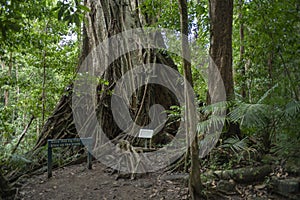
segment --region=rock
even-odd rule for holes
[[[175,174],[165,175],[160,178],[162,180],[166,180],[164,181],[169,180],[188,180],[189,176],[189,174],[187,173],[183,173],[179,174]]]
[[[257,190],[261,190],[265,188],[266,188],[266,184],[262,184],[260,185],[256,185],[253,187]]]
[[[154,185],[150,182],[145,182],[141,181],[135,186],[145,188],[146,189],[151,187]]]
[[[143,185],[144,188],[149,188],[153,186],[153,184],[149,182],[144,182]]]
[[[280,180],[276,178],[273,178],[271,183],[273,188],[273,191],[278,194],[287,198],[287,199],[296,200],[300,199],[299,188],[300,180],[296,178],[291,178]]]
[[[283,179],[285,180],[280,180],[276,183],[278,184],[277,187],[279,191],[279,192],[288,194],[291,193],[295,193],[299,192],[299,182],[295,179]]]
[[[229,193],[236,192],[235,186],[237,185],[233,182],[235,181],[229,180],[230,181],[224,180],[220,180],[217,184],[217,189],[222,191],[226,191],[224,192]]]

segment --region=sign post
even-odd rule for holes
[[[92,145],[92,138],[73,138],[71,139],[49,139],[48,142],[48,162],[47,164],[48,178],[52,177],[52,148],[62,147],[71,146],[79,146],[86,145],[87,147],[88,152],[87,159],[87,167],[88,169],[92,169],[91,157]]]

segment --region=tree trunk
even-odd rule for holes
[[[242,77],[241,92],[241,96],[242,96],[244,100],[246,100],[247,94],[247,87],[246,82],[247,80],[245,76],[246,76],[246,64],[244,60],[245,49],[244,42],[244,24],[242,20],[243,20],[243,12],[244,0],[239,0],[239,14],[240,26],[239,30],[240,36],[240,63],[242,67],[241,72]]]
[[[213,73],[211,67],[213,65],[215,65],[219,71],[225,87],[226,96],[226,100],[230,101],[235,99],[234,91],[233,70],[232,65],[232,33],[233,11],[233,0],[209,0],[210,28],[210,48],[209,53],[211,58],[211,62],[210,66],[209,73]],[[240,133],[239,124],[229,123],[228,126],[228,131],[225,137],[229,137],[237,134],[240,138]],[[209,85],[215,84],[213,79],[209,79]],[[208,96],[208,104],[212,103],[211,102],[209,95]],[[214,87],[208,86],[212,89]],[[210,77],[214,77],[211,74]]]
[[[8,67],[7,75],[9,78],[10,79],[12,75],[11,73],[12,71],[12,63],[13,65],[12,61],[13,57],[12,59],[12,52],[10,52],[10,57]],[[4,92],[4,106],[8,106],[9,102],[9,89],[5,89]],[[5,68],[5,63],[3,63],[5,62],[1,63],[2,69],[3,71],[7,70]]]
[[[233,10],[233,0],[225,0],[221,1],[215,0],[209,0],[210,16],[210,26],[211,24],[210,31],[210,56],[212,60],[219,70],[224,83],[226,94],[226,100],[230,100],[234,99],[234,85],[233,80],[232,57],[232,32]]]
[[[99,43],[121,32],[135,28],[141,28],[147,23],[139,8],[139,2],[126,0],[115,1],[107,0],[85,0],[84,4],[90,8],[90,13],[87,14],[83,29],[83,41],[81,57],[81,64],[85,59]],[[111,107],[116,105],[111,105],[111,93],[117,81],[127,72],[139,65],[150,63],[160,63],[177,70],[177,68],[172,59],[165,54],[152,49],[140,49],[142,50],[127,53],[114,61],[99,79],[109,83],[107,84],[100,83],[97,88],[98,89],[96,111],[97,119],[103,131],[110,140],[119,136],[125,132],[119,128],[114,120]],[[175,96],[167,89],[158,85],[150,85],[141,87],[134,92],[129,100],[131,120],[142,126],[146,125],[150,123],[149,110],[152,105],[157,104],[162,105],[165,109],[169,109],[171,105],[178,105]],[[74,122],[74,117],[72,111],[72,103],[73,85],[69,85],[66,93],[61,99],[53,113],[46,122],[37,143],[35,149],[46,144],[46,140],[50,138],[57,138],[78,137]],[[118,51],[118,47],[113,47],[112,51],[108,53],[113,53]],[[134,87],[134,83],[132,79],[132,85],[127,87]],[[88,117],[85,123],[90,123]],[[172,134],[176,134],[175,130]],[[97,137],[95,134],[91,136]]]
[[[42,90],[41,100],[42,102],[42,113],[41,126],[43,126],[45,121],[46,104],[46,88],[47,70],[46,71],[47,63],[46,61],[47,57],[47,51],[45,46],[42,52],[42,59],[43,73]],[[47,35],[47,28],[48,24],[46,23],[45,31],[45,35]]]
[[[205,196],[203,192],[203,188],[200,177],[200,170],[199,153],[198,138],[196,132],[196,127],[195,129],[196,124],[194,119],[196,119],[196,115],[195,110],[191,109],[194,107],[189,104],[195,101],[191,98],[188,89],[187,85],[188,83],[193,87],[193,82],[191,69],[190,56],[191,58],[188,37],[188,9],[186,0],[178,0],[179,4],[181,25],[181,30],[182,36],[181,40],[182,50],[182,58],[185,80],[189,83],[185,82],[185,100],[186,104],[185,111],[185,129],[187,137],[187,144],[192,146],[189,147],[190,151],[191,159],[191,167],[189,183],[189,188],[190,194],[193,200],[203,199]]]

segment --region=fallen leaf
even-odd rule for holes
[[[260,190],[265,188],[267,186],[264,184],[260,184],[262,185],[258,185],[254,186],[255,189]]]

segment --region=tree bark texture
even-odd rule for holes
[[[81,63],[97,45],[108,38],[124,31],[136,28],[141,28],[147,23],[145,18],[139,10],[139,1],[122,0],[118,1],[104,0],[85,0],[85,5],[90,8],[90,12],[86,15],[86,19],[83,29],[83,41],[81,59]],[[112,114],[111,107],[116,105],[111,105],[111,93],[117,81],[127,72],[131,70],[136,66],[149,63],[160,63],[177,70],[177,68],[172,59],[165,54],[152,49],[142,49],[133,52],[129,52],[122,56],[112,63],[100,78],[108,82],[108,84],[99,84],[97,88],[98,93],[97,98],[97,119],[103,130],[109,139],[117,138],[122,132],[115,122]],[[157,104],[162,105],[165,109],[169,109],[171,105],[176,105],[177,101],[174,95],[167,89],[158,85],[148,85],[140,88],[132,94],[130,101],[130,113],[133,121],[142,126],[150,123],[149,110],[152,105]],[[74,123],[74,117],[72,111],[72,94],[73,84],[67,88],[67,92],[61,99],[52,116],[46,122],[36,146],[37,148],[46,144],[46,139],[53,138],[58,138],[77,137],[77,132]],[[112,53],[118,51],[118,47],[114,47]],[[131,84],[136,84],[133,80]],[[90,123],[87,118],[86,123]],[[86,110],[91,108],[82,108]],[[171,133],[176,135],[176,132]],[[134,87],[132,85],[127,87]]]
[[[226,100],[230,100],[234,99],[234,85],[233,80],[232,57],[232,32],[233,10],[233,0],[221,0],[223,1],[215,0],[209,0],[210,28],[210,49],[209,51],[211,59],[219,70],[224,83],[226,94]]]
[[[210,25],[210,48],[209,53],[211,58],[209,70],[210,76],[209,81],[208,79],[209,88],[213,88],[216,81],[214,78],[214,74],[212,65],[215,65],[219,71],[225,88],[226,97],[226,101],[234,100],[235,96],[234,91],[233,70],[232,63],[232,33],[233,11],[233,0],[221,0],[223,1],[215,0],[210,0],[209,3]],[[225,139],[234,135],[241,137],[240,129],[238,124],[229,122],[228,124],[228,130]],[[210,95],[208,95],[208,104],[212,103],[210,99]],[[216,90],[218,94],[218,89],[216,89]]]

